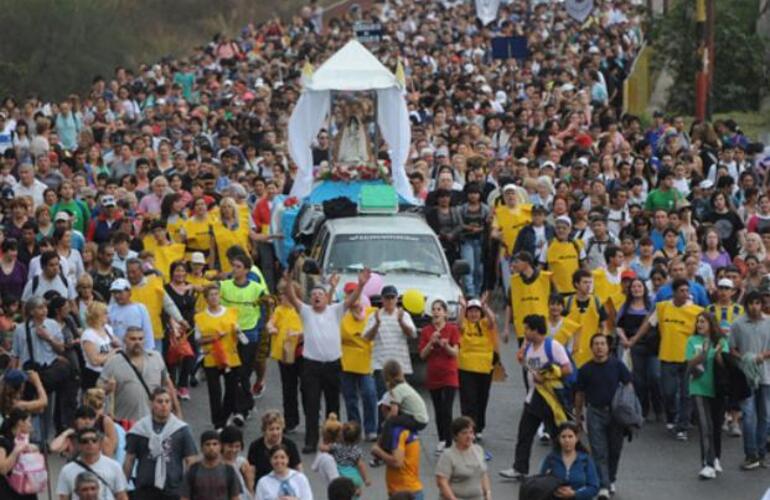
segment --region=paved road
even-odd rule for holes
[[[662,424],[650,424],[630,443],[626,442],[621,462],[616,499],[620,500],[667,499],[720,500],[724,499],[747,500],[759,500],[766,489],[770,488],[770,469],[747,472],[737,470],[742,457],[740,439],[725,437],[722,463],[726,471],[716,480],[702,481],[697,478],[699,467],[699,448],[696,429],[692,432],[687,443],[678,442],[669,436]],[[494,499],[518,499],[518,484],[500,479],[496,471],[509,467],[512,460],[517,425],[522,405],[524,389],[520,370],[514,368],[513,347],[509,343],[503,358],[510,375],[508,382],[493,385],[488,416],[489,425],[484,435],[484,447],[494,455],[492,461],[488,462],[492,479],[493,495]],[[431,423],[421,437],[423,445],[421,475],[428,500],[439,498],[433,473],[437,458],[433,453],[436,443],[435,426]],[[184,403],[185,419],[192,424],[196,440],[202,430],[209,428],[209,414],[205,383],[192,390],[192,400]],[[257,401],[260,410],[281,407],[280,385],[277,365],[270,363],[268,388],[263,398]],[[379,468],[370,472],[375,484],[364,493],[364,498],[385,499],[384,470]],[[313,456],[303,456],[304,462],[317,499],[325,499],[326,495],[316,474],[308,470]],[[247,445],[259,435],[259,415],[250,417],[244,429]],[[548,448],[535,443],[530,469],[536,470]],[[303,442],[303,432],[298,432],[290,436],[300,447]],[[459,413],[459,401],[454,408]],[[426,392],[426,400],[431,401]]]

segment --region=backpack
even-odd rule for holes
[[[572,369],[571,373],[562,379],[565,388],[571,388],[577,381],[577,368],[571,355],[568,351],[567,354]],[[548,365],[556,364],[553,354],[553,345],[554,339],[550,337],[546,337],[544,343],[544,348],[546,356],[548,360]],[[532,344],[528,343],[525,349],[525,357],[531,348]]]
[[[529,500],[552,500],[557,489],[566,482],[552,474],[539,474],[525,478],[522,482],[519,489],[519,498]]]
[[[6,477],[8,483],[11,489],[20,495],[34,495],[42,492],[46,489],[48,480],[48,473],[45,461],[45,457],[38,451],[28,451],[19,455],[16,462],[10,473]]]
[[[611,402],[611,415],[613,420],[619,425],[625,428],[641,428],[644,421],[641,405],[631,384],[621,384],[617,388]]]
[[[34,276],[32,282],[32,288],[31,293],[34,294],[39,286],[40,282],[40,273],[39,275]],[[66,289],[69,290],[69,283],[61,269],[59,275]]]

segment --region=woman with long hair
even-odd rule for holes
[[[599,478],[597,469],[593,460],[580,443],[580,425],[569,421],[561,424],[558,428],[554,441],[554,449],[546,457],[541,466],[540,473],[554,475],[565,483],[554,492],[554,498],[593,499],[599,491]]]
[[[193,200],[191,213],[182,225],[183,231],[182,236],[186,246],[186,253],[200,252],[204,255],[210,267],[213,267],[214,260],[214,256],[211,250],[214,245],[213,236],[213,219],[209,213],[208,207],[206,201],[203,197],[198,197]]]
[[[298,500],[312,500],[313,496],[307,477],[301,472],[290,468],[289,464],[290,460],[289,450],[284,444],[278,444],[269,450],[269,460],[273,471],[259,479],[256,490],[256,500],[270,500],[280,498],[290,498]]]
[[[66,261],[68,272],[65,276],[69,283],[76,283],[80,276],[84,274],[85,270],[80,252],[72,247],[72,230],[62,226],[54,228],[53,237],[56,252],[62,261]]]
[[[17,299],[21,298],[25,286],[27,281],[27,267],[18,259],[19,249],[17,240],[12,238],[3,240],[0,246],[2,250],[2,255],[0,258],[0,289],[4,292]]]
[[[701,455],[701,469],[698,476],[703,479],[714,479],[722,470],[720,462],[721,450],[721,434],[725,411],[725,396],[718,387],[719,380],[716,374],[717,369],[715,365],[724,366],[729,352],[727,339],[722,333],[716,318],[711,313],[703,312],[697,316],[694,334],[688,339],[686,349],[686,358],[690,375],[689,386],[689,394],[693,401],[698,420]]]
[[[81,338],[81,343],[84,359],[84,367],[82,377],[82,390],[87,390],[95,386],[103,367],[110,358],[116,354],[121,345],[120,341],[115,337],[111,327],[108,323],[108,312],[105,303],[93,301],[87,308],[85,319],[87,328],[85,329]]]
[[[231,197],[225,197],[220,201],[219,210],[219,220],[212,224],[213,230],[213,237],[214,257],[218,263],[218,269],[223,273],[228,273],[232,271],[232,267],[227,256],[227,250],[237,245],[243,249],[250,255],[250,229],[239,216],[236,202]]]
[[[635,391],[641,403],[643,414],[646,418],[652,408],[659,420],[663,419],[663,408],[660,390],[660,363],[658,357],[658,351],[659,335],[647,335],[644,339],[631,347],[632,373]],[[626,300],[618,312],[616,320],[617,334],[623,347],[628,347],[630,338],[634,337],[645,319],[654,307],[645,282],[638,278],[634,278],[630,283],[626,293]]]
[[[37,494],[29,494],[25,495],[17,493],[10,485],[7,478],[21,455],[26,452],[35,451],[37,447],[29,443],[29,437],[33,430],[32,421],[30,413],[19,408],[14,408],[6,417],[0,429],[0,497],[4,500],[33,500],[38,498]]]
[[[721,242],[731,259],[738,254],[739,249],[744,245],[745,233],[745,226],[741,218],[736,212],[729,199],[723,192],[717,191],[711,197],[711,212],[705,217],[705,221],[714,225]]]
[[[704,232],[702,247],[703,247],[702,260],[710,265],[714,274],[716,274],[717,270],[730,264],[731,260],[730,254],[726,251],[721,240],[719,231],[714,227],[710,227]]]
[[[179,192],[173,192],[165,196],[161,203],[161,207],[160,220],[164,223],[170,238],[173,242],[182,242],[183,240],[181,233],[186,216],[184,212],[186,203]]]

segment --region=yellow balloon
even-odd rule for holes
[[[423,293],[416,289],[408,289],[403,293],[402,300],[403,307],[412,314],[421,315],[423,314],[425,307],[425,297]]]

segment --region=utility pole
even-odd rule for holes
[[[695,118],[699,120],[710,119],[713,109],[711,96],[714,68],[714,31],[715,21],[714,0],[695,0],[696,6],[696,35],[698,42],[696,55],[699,61],[699,66],[696,76],[696,89]]]

